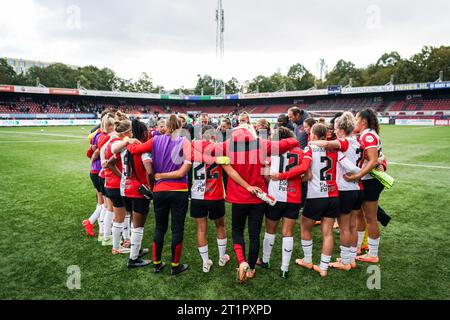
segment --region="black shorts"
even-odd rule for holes
[[[98,192],[102,192],[102,189],[100,184],[99,175],[98,173],[90,173],[90,177],[94,187]]]
[[[128,212],[134,212],[139,213],[143,215],[147,215],[149,212],[150,200],[143,198],[133,198],[125,197],[123,198],[127,213]]]
[[[364,189],[364,196],[363,200],[366,201],[378,201],[381,193],[384,189],[384,188],[383,184],[376,179],[370,179],[368,180],[362,180],[363,185]]]
[[[301,206],[300,204],[289,203],[283,202],[278,202],[272,207],[273,206],[268,206],[266,212],[266,218],[274,221],[278,221],[282,218],[294,219],[294,220],[298,219]]]
[[[221,218],[225,216],[225,204],[224,200],[205,200],[191,199],[191,205],[190,214],[192,218],[203,218],[208,217],[212,220],[216,220]]]
[[[312,199],[307,199],[305,205],[302,215],[312,220],[319,221],[323,218],[335,218],[339,217],[339,198],[316,198]]]
[[[122,195],[121,197],[120,189],[106,189],[106,193],[108,198],[112,201],[114,207],[116,208],[120,208],[124,207],[124,203]]]
[[[98,178],[99,180],[100,192],[105,196],[107,196],[106,191],[105,182],[105,178],[103,178],[99,176]]]
[[[339,191],[339,202],[340,214],[348,214],[352,212],[350,211],[356,210],[360,210],[362,205],[363,199],[363,191],[358,190],[354,190],[352,191]]]

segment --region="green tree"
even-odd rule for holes
[[[223,90],[224,83],[223,80],[217,79],[215,79],[208,75],[198,75],[198,80],[194,92],[197,96],[202,94],[202,88],[203,90],[203,94],[206,95],[210,95],[219,94],[224,91]]]
[[[29,69],[29,76],[30,80],[34,83],[36,82],[37,78],[39,78],[40,83],[48,87],[71,88],[76,88],[78,71],[60,63],[56,63],[44,68],[34,66]]]
[[[252,80],[251,80],[248,86],[248,91],[251,92],[274,92],[270,78],[263,75],[259,75]]]
[[[371,64],[366,68],[362,70],[362,85],[366,86],[375,85],[383,85],[390,82],[391,76],[395,74],[399,65],[403,60],[397,52],[384,53],[377,61],[376,64]]]
[[[336,64],[332,71],[326,75],[326,85],[341,85],[345,86],[345,85],[349,84],[350,77],[354,86],[357,86],[361,84],[362,74],[362,70],[357,68],[352,62],[343,60],[339,60]]]
[[[292,65],[289,69],[288,74],[287,72],[287,77],[292,85],[292,88],[288,88],[288,90],[305,90],[310,88],[314,86],[316,80],[313,74],[306,69],[302,64],[298,63],[299,64]]]
[[[241,86],[238,80],[234,77],[231,78],[225,85],[227,95],[228,94],[234,94],[239,92],[241,87]]]
[[[144,72],[139,79],[134,84],[134,85],[136,92],[144,92],[148,93],[152,92],[153,88],[153,81],[151,77],[146,73]]]
[[[16,73],[14,69],[9,65],[8,64],[6,59],[0,59],[0,84],[14,84],[15,79],[16,77]]]

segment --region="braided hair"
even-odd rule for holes
[[[144,143],[148,140],[148,130],[147,125],[138,119],[134,119],[132,122],[132,129],[133,137]]]
[[[131,120],[133,137],[138,140],[144,143],[148,140],[148,130],[147,125],[138,119]],[[127,151],[126,159],[127,169],[126,175],[131,178],[132,175],[134,171],[134,162],[133,157],[129,151]]]

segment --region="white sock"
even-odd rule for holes
[[[283,237],[282,242],[282,261],[281,270],[284,271],[288,271],[293,249],[294,239],[293,237]]]
[[[312,263],[312,258],[313,244],[313,240],[301,240],[302,247],[304,254],[304,262],[307,263]]]
[[[99,232],[102,236],[104,232],[104,219],[106,211],[106,207],[103,205],[101,208],[100,216],[98,221],[99,225]]]
[[[365,233],[365,231],[358,231],[357,234],[358,232],[357,248],[360,248],[364,239]]]
[[[102,210],[102,206],[97,204],[95,211],[93,212],[89,219],[89,221],[92,225],[93,224],[99,219],[101,208]]]
[[[270,259],[272,250],[275,240],[275,234],[270,234],[266,232],[265,235],[263,243],[263,257],[262,259],[264,263],[268,263]]]
[[[112,230],[113,242],[113,249],[114,249],[118,250],[120,246],[120,242],[124,226],[124,223],[115,222],[114,221]]]
[[[135,228],[131,230],[131,246],[130,259],[134,260],[138,258],[139,252],[141,248],[142,241],[144,233],[144,228],[142,227],[140,228]]]
[[[353,263],[355,262],[355,260],[357,253],[357,248],[355,247],[350,247],[350,262]]]
[[[131,240],[130,239],[130,218],[131,218],[130,214],[126,214],[125,219],[123,233],[123,237],[125,241]]]
[[[328,255],[321,254],[320,270],[321,269],[323,271],[327,271],[328,269],[331,258],[331,256],[326,256]]]
[[[198,247],[199,252],[203,261],[203,263],[205,263],[209,261],[208,245],[202,247]]]
[[[227,238],[223,239],[217,239],[218,249],[219,253],[219,257],[221,257],[225,256],[226,252],[227,242]]]
[[[112,223],[114,215],[112,211],[107,210],[105,214],[104,221],[104,240],[107,241],[111,235]]]
[[[340,246],[341,251],[340,256],[341,254],[341,263],[345,265],[346,265],[350,264],[351,260],[350,251],[350,247],[342,246]]]
[[[373,239],[369,237],[368,240],[369,252],[369,256],[374,257],[378,257],[378,251],[380,239],[380,237],[376,238],[378,239]]]

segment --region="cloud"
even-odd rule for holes
[[[5,1],[0,12],[0,51],[1,55],[46,61],[57,61],[81,66],[91,64],[101,67],[109,67],[125,78],[137,78],[141,72],[148,72],[157,83],[169,88],[194,86],[197,74],[210,74],[228,79],[235,75],[240,81],[250,80],[259,74],[269,74],[279,69],[284,72],[294,63],[302,63],[312,72],[317,74],[316,62],[320,58],[325,58],[330,68],[341,58],[352,61],[359,66],[364,66],[377,60],[384,52],[397,51],[405,58],[420,50],[423,45],[448,45],[447,32],[450,28],[450,22],[446,16],[450,9],[450,2],[437,0],[419,1],[357,0],[308,2],[293,0],[274,1],[270,0],[224,0],[225,18],[225,61],[218,62],[215,57],[215,11],[216,1],[210,0],[153,0],[109,1],[65,0],[61,1],[37,0]]]

